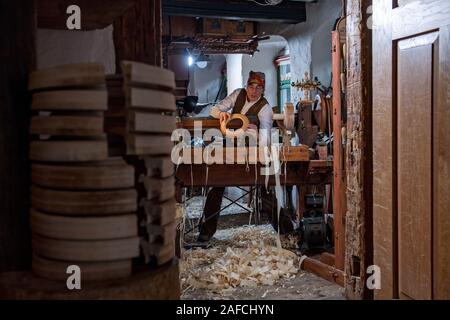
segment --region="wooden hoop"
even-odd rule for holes
[[[230,119],[221,122],[220,127],[222,134],[230,138],[235,138],[240,136],[243,135],[249,124],[249,120],[245,115],[239,114],[233,114]],[[239,119],[243,122],[242,127],[236,130],[232,131],[231,131],[226,127],[230,121],[235,119]]]

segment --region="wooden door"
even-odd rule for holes
[[[374,262],[381,270],[381,289],[375,292],[375,298],[434,299],[450,299],[450,89],[449,85],[450,69],[450,2],[446,0],[397,0],[374,1],[373,28],[373,112],[374,184],[373,188]]]

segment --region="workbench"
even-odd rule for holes
[[[266,176],[261,174],[261,169],[263,166],[260,161],[256,161],[248,164],[244,163],[233,163],[213,164],[208,165],[199,161],[194,161],[194,155],[191,159],[190,164],[181,163],[176,168],[177,199],[181,202],[181,189],[186,187],[190,188],[195,187],[230,187],[234,186],[245,187],[266,186]],[[281,161],[280,182],[281,186],[297,186],[297,216],[300,220],[305,210],[304,197],[307,192],[306,185],[318,185],[322,186],[333,183],[333,161],[321,160],[311,160],[311,150],[305,145],[291,147],[285,146],[280,149],[279,160]],[[201,122],[201,135],[206,129],[218,128],[220,124],[218,119],[209,118],[187,118],[179,119],[176,127],[188,130],[191,134],[195,132],[195,124],[199,125]],[[272,187],[276,184],[275,175],[270,175],[267,184]],[[237,121],[229,125],[230,128],[238,128],[241,124]]]
[[[243,186],[265,186],[266,176],[261,174],[260,169],[264,167],[259,163],[255,164],[214,164],[210,165],[204,164],[180,164],[176,170],[176,182],[181,187],[220,187]],[[332,182],[333,161],[319,160],[311,160],[309,161],[299,161],[285,162],[281,164],[280,177],[280,184],[286,186],[314,184],[328,184]],[[268,185],[275,186],[275,175],[270,175]]]
[[[261,186],[265,185],[266,176],[261,174],[262,165],[259,163],[255,164],[214,164],[210,165],[204,164],[180,164],[177,168],[175,173],[177,186],[179,190],[185,187],[204,187]],[[307,161],[289,161],[285,162],[281,165],[280,176],[280,184],[283,186],[297,186],[298,197],[297,216],[300,219],[304,211],[304,197],[306,185],[323,185],[332,184],[333,162],[324,160],[311,160]],[[269,175],[268,185],[272,186],[275,185],[275,175]]]

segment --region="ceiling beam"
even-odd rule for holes
[[[163,0],[163,15],[222,18],[251,21],[268,22],[285,23],[294,24],[306,21],[306,10],[304,2],[284,1],[278,5],[274,6],[262,6],[250,1],[216,0],[204,1],[206,0]]]

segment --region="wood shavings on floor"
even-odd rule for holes
[[[270,225],[247,226],[223,230],[219,230],[212,241],[213,248],[207,249],[196,249],[185,251],[180,264],[182,290],[197,289],[205,289],[215,293],[228,294],[238,287],[255,287],[263,285],[273,285],[281,279],[294,277],[298,272],[298,255],[277,245],[277,235]]]

